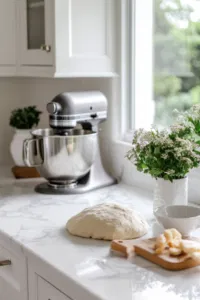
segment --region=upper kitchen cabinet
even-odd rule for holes
[[[53,66],[54,59],[53,52],[53,35],[54,29],[53,8],[54,10],[53,0],[19,0],[20,10],[19,9],[20,16],[20,65],[47,66]]]
[[[0,0],[0,76],[12,76],[16,74],[16,34],[17,36],[16,27],[17,22],[16,19],[16,10],[17,4],[16,0]]]
[[[66,77],[80,77],[109,76],[115,76],[116,72],[116,49],[115,45],[116,29],[116,0],[18,0],[20,7],[19,11],[20,21],[19,36],[20,34],[20,50],[19,75],[25,76]]]

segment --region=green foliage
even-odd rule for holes
[[[191,98],[192,100],[192,104],[198,104],[200,101],[200,85],[193,87],[190,91]]]
[[[187,55],[185,47],[185,38],[183,41],[181,33],[178,38],[176,35],[174,30],[170,34],[166,35],[159,34],[155,35],[154,40],[154,58],[155,56],[154,65],[154,71],[158,77],[163,75],[170,76],[180,76],[183,74],[190,75],[191,72],[189,63],[191,59]]]
[[[200,162],[200,157],[197,153],[197,144],[192,142],[190,138],[185,138],[186,136],[190,137],[193,133],[193,127],[189,126],[183,127],[185,126],[174,127],[169,131],[163,131],[153,130],[147,131],[140,129],[135,132],[132,144],[133,144],[133,148],[127,153],[127,158],[134,163],[138,171],[149,174],[155,178],[162,178],[166,180],[172,181],[176,179],[180,179],[185,177],[189,172],[193,168],[198,167]]]
[[[40,114],[43,113],[36,109],[36,106],[30,106],[20,109],[16,109],[11,112],[10,122],[10,126],[11,126],[18,129],[30,129],[35,126],[37,126],[40,120]]]
[[[200,31],[197,36],[193,38],[190,42],[190,51],[191,59],[190,57],[191,70],[197,80],[197,83],[200,84]],[[199,28],[199,24],[195,26],[198,26]]]
[[[154,0],[155,22],[155,29],[156,33],[161,33],[166,34],[170,31],[171,27],[171,25],[168,21],[165,16],[166,11],[162,9],[162,10],[160,9],[161,1],[162,0]]]
[[[165,1],[167,0],[154,0],[155,24],[155,29],[156,33],[168,34],[173,28],[173,23],[169,21],[169,18],[165,17],[170,15],[170,19],[176,19],[186,20],[190,19],[190,15],[193,10],[192,9],[189,5],[185,5],[183,1],[177,0]]]
[[[156,102],[155,113],[155,123],[160,125],[164,127],[168,126],[174,122],[175,122],[177,116],[173,113],[176,108],[179,112],[183,112],[188,110],[192,106],[193,102],[191,95],[191,94],[186,93],[182,93],[168,98],[164,98],[159,101]]]
[[[155,76],[154,79],[154,92],[157,100],[160,97],[166,97],[171,96],[176,94],[180,91],[181,87],[181,79],[177,77],[173,76]]]
[[[183,126],[186,124],[190,124],[190,126],[193,126],[193,136],[192,134],[193,141],[194,141],[199,144],[200,144],[200,104],[195,104],[187,111],[181,114],[180,112],[175,125],[182,126]]]
[[[191,76],[189,77],[179,77],[181,80],[181,91],[182,93],[186,93],[190,92],[191,89],[197,86],[198,86],[198,78],[194,77],[196,76]]]
[[[154,72],[158,75],[162,75],[162,74],[170,76],[173,75],[178,77],[182,75],[191,76],[190,59],[190,50],[188,46],[188,38],[192,37],[191,31],[186,28],[180,28],[177,24],[181,22],[186,22],[190,21],[190,16],[193,9],[189,6],[184,4],[183,1],[177,0],[172,0],[168,1],[164,0],[154,0],[154,17],[155,21],[154,32],[154,58],[155,56],[154,65]]]
[[[155,28],[154,33],[154,62],[155,66],[154,71],[156,75],[154,85],[154,99],[156,102],[155,122],[164,126],[171,124],[174,120],[171,112],[176,108],[181,111],[186,111],[194,104],[200,102],[200,22],[191,19],[192,5],[186,5],[184,1],[178,0],[172,0],[168,1],[164,0],[154,0],[154,7]],[[185,26],[179,26],[180,22]]]

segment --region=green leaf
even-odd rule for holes
[[[160,152],[160,148],[158,147],[156,147],[154,151],[154,154],[159,154]]]
[[[40,120],[39,115],[43,112],[41,112],[36,109],[36,106],[31,106],[27,107],[13,110],[11,113],[10,121],[9,122],[10,126],[20,129],[30,129],[34,126],[37,126]]]

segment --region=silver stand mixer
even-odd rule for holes
[[[79,92],[63,93],[56,96],[51,102],[47,104],[47,110],[49,114],[49,124],[51,128],[34,130],[32,133],[33,138],[29,139],[24,142],[24,161],[27,166],[36,167],[41,176],[45,178],[48,182],[40,184],[35,188],[36,192],[48,194],[75,194],[84,193],[99,188],[115,184],[116,180],[105,171],[102,164],[99,146],[98,129],[98,124],[107,119],[107,99],[100,91],[91,91],[89,92]]]

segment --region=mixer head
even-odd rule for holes
[[[61,134],[66,132],[72,128],[76,127],[78,123],[84,126],[84,124],[90,124],[92,128],[107,118],[107,100],[105,96],[101,92],[97,91],[90,91],[86,92],[78,92],[62,93],[56,96],[51,102],[47,104],[47,110],[49,113],[49,123],[52,128]]]

